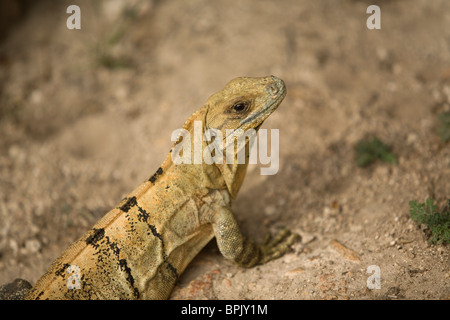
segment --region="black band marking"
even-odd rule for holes
[[[137,205],[137,200],[135,196],[128,198],[127,202],[119,208],[121,210],[125,212],[128,212],[130,209],[132,207],[136,205]]]
[[[120,259],[119,262],[120,269],[126,273],[127,275],[126,279],[130,284],[133,289],[133,293],[136,299],[137,298],[138,300],[139,296],[139,292],[135,286],[134,288],[134,283],[135,281],[133,275],[132,277],[131,269],[127,266],[127,262],[126,259]]]
[[[160,166],[155,173],[155,174],[152,175],[149,179],[149,181],[153,183],[153,185],[156,181],[158,176],[163,174],[163,170]]]
[[[91,235],[85,240],[86,244],[94,246],[95,248],[98,247],[98,242],[103,238],[105,234],[105,230],[102,228],[98,229],[94,228],[93,230],[93,234]]]
[[[179,274],[178,276],[178,272],[176,268],[169,262],[167,262],[167,266],[168,268],[173,274],[175,278],[178,278]]]

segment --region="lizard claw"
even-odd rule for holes
[[[263,243],[260,248],[262,255],[260,263],[265,263],[269,261],[277,258],[285,254],[293,243],[300,237],[298,234],[293,233],[289,230],[285,228],[281,230],[273,237],[269,233],[266,237]]]

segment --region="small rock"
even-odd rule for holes
[[[417,142],[418,138],[417,134],[413,133],[409,133],[407,136],[406,141],[407,145],[411,145]]]
[[[274,214],[276,213],[276,209],[275,206],[268,205],[270,206],[266,206],[264,210],[266,215],[270,215],[269,216]]]
[[[358,254],[353,250],[348,248],[338,241],[336,240],[332,240],[330,243],[331,246],[339,253],[345,258],[352,261],[359,262],[360,260],[360,258]]]
[[[232,284],[230,280],[228,279],[223,279],[222,282],[223,284],[229,287],[232,287]]]
[[[12,282],[1,286],[0,287],[0,300],[23,300],[26,294],[32,287],[32,286],[28,281],[21,279],[17,279]]]
[[[25,248],[27,253],[36,253],[41,249],[41,245],[39,241],[36,239],[30,239],[25,242]]]
[[[10,239],[9,242],[9,246],[12,251],[13,255],[16,255],[18,251],[18,244],[14,239]]]
[[[316,237],[314,235],[306,233],[302,233],[300,234],[301,236],[301,243],[304,245],[308,244],[309,243],[310,243],[316,239]]]
[[[293,269],[285,273],[285,276],[296,276],[301,273],[304,272],[304,269],[300,267]]]

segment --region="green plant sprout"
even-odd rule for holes
[[[374,162],[379,159],[384,162],[396,164],[397,160],[394,154],[389,151],[391,151],[389,146],[385,144],[377,138],[373,136],[372,140],[368,141],[361,140],[357,143],[355,147],[356,155],[356,162],[358,166],[362,167],[366,167]]]
[[[440,243],[441,244],[446,244],[450,243],[450,199],[448,200],[448,204],[445,211],[443,208],[442,213],[438,211],[433,199],[428,199],[423,203],[419,203],[416,201],[409,201],[411,219],[415,221],[419,224],[426,224],[431,232],[430,236],[429,241],[434,244]]]
[[[114,47],[120,44],[120,43],[126,36],[130,28],[130,24],[136,19],[138,10],[141,3],[124,8],[122,14],[118,17],[117,21],[111,29],[102,37],[100,39],[96,45],[95,52],[96,61],[99,65],[111,70],[116,69],[122,69],[133,68],[134,64],[131,58],[123,55],[114,54]]]
[[[446,142],[450,141],[450,112],[446,112],[438,115],[438,118],[441,122],[441,126],[437,128],[437,130],[441,138],[444,142]]]

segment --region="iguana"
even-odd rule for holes
[[[186,163],[174,164],[171,154],[177,144],[182,142],[180,138],[172,147],[168,156],[156,172],[103,217],[85,234],[62,253],[51,265],[48,270],[28,293],[26,299],[168,299],[177,280],[189,263],[215,235],[220,252],[224,257],[243,267],[249,267],[267,262],[284,254],[297,237],[286,229],[259,246],[242,235],[231,209],[231,204],[243,181],[248,163],[232,163],[192,164]],[[242,77],[232,80],[220,91],[211,96],[204,105],[185,122],[183,128],[193,134],[193,121],[201,121],[203,130],[214,128],[221,131],[226,138],[226,129],[258,129],[266,118],[279,106],[286,94],[285,84],[281,79],[272,76],[257,78]],[[248,152],[248,139],[245,145]]]

